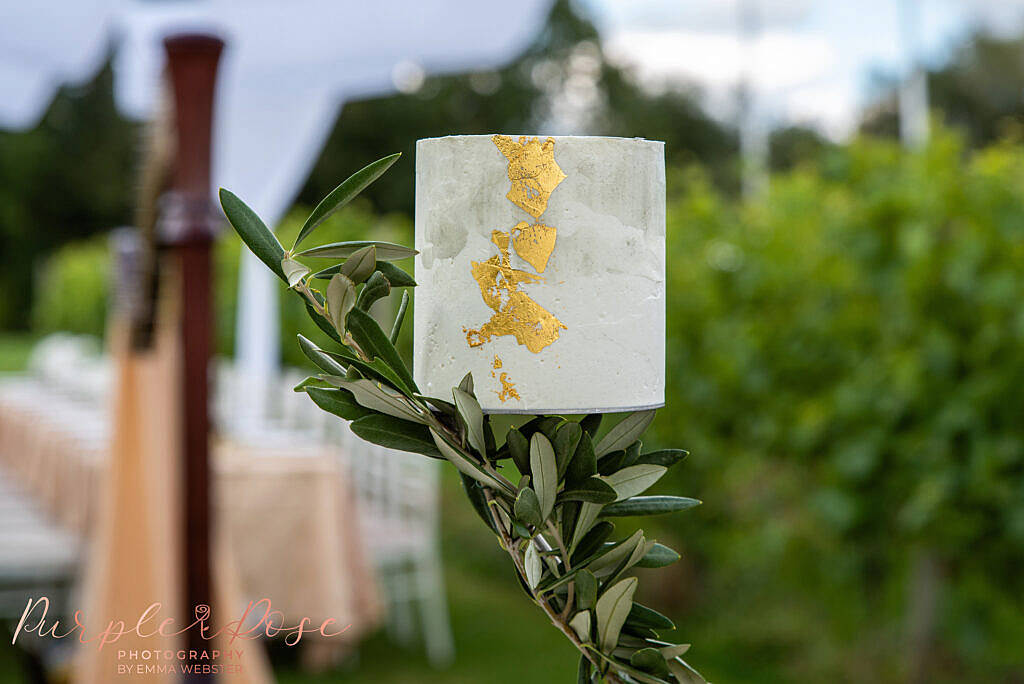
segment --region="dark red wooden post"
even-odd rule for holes
[[[208,372],[212,341],[211,279],[211,244],[219,222],[213,210],[210,182],[212,113],[217,68],[223,42],[212,36],[190,34],[170,37],[165,40],[169,74],[173,88],[177,144],[172,190],[166,198],[161,221],[160,238],[165,250],[180,275],[181,336],[183,353],[180,388],[183,401],[181,433],[183,473],[183,538],[185,619],[190,622],[201,606],[212,607],[213,599],[211,545],[211,478],[209,464],[209,431]],[[186,649],[198,651],[211,647],[197,628],[186,632]],[[186,674],[185,682],[210,681],[212,676]]]

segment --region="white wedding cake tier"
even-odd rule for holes
[[[416,152],[416,276],[414,374],[423,394],[450,399],[451,389],[471,370],[479,403],[489,413],[582,413],[636,410],[664,404],[665,314],[665,182],[663,142],[624,138],[473,135],[418,140]]]

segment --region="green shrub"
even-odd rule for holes
[[[73,242],[63,246],[50,255],[40,268],[37,277],[36,295],[32,306],[31,317],[33,331],[42,335],[58,331],[102,336],[105,330],[110,276],[110,265],[107,236],[100,236],[86,241]]]
[[[668,403],[657,422],[664,440],[689,445],[706,504],[683,533],[694,542],[703,591],[692,599],[707,631],[722,634],[723,650],[759,658],[764,670],[801,681],[893,681],[917,667],[915,657],[928,656],[931,681],[989,681],[1022,672],[1024,532],[1024,248],[1024,152],[1008,144],[968,155],[958,138],[941,131],[928,149],[910,156],[889,142],[861,140],[808,167],[775,177],[764,200],[744,206],[721,197],[697,170],[683,176],[685,191],[669,209]],[[905,614],[934,599],[937,612],[935,652],[914,654],[904,641]],[[907,588],[922,557],[936,562],[941,580],[935,594],[914,600]]]

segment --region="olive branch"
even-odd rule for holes
[[[639,580],[625,575],[634,567],[658,568],[679,560],[677,552],[637,532],[613,542],[614,518],[671,513],[697,506],[697,499],[641,495],[687,454],[674,448],[642,454],[640,438],[654,417],[654,410],[631,413],[597,440],[602,414],[590,414],[578,421],[543,415],[508,431],[500,445],[476,398],[470,373],[452,391],[452,400],[423,396],[395,347],[415,280],[391,262],[417,253],[405,246],[379,241],[338,242],[295,251],[317,227],[380,176],[401,156],[397,153],[372,163],[349,177],[322,200],[307,219],[287,252],[259,217],[231,191],[220,189],[222,210],[247,247],[304,301],[309,317],[337,346],[327,351],[299,334],[299,347],[320,372],[294,388],[307,394],[318,407],[349,422],[353,433],[371,443],[449,461],[459,471],[468,500],[510,558],[523,590],[580,652],[579,682],[704,683],[704,679],[681,658],[690,645],[662,642],[658,631],[676,628],[669,618],[633,600]],[[405,288],[392,330],[387,335],[368,311],[373,302],[390,295],[392,288]],[[316,273],[299,259],[330,258],[341,261]],[[327,281],[322,291],[312,286]]]

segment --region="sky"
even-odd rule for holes
[[[854,130],[861,110],[877,95],[876,74],[905,74],[914,60],[927,65],[940,65],[976,26],[1009,36],[1024,29],[1024,0],[582,0],[601,29],[604,50],[616,62],[632,67],[641,81],[654,89],[676,81],[699,85],[710,113],[725,118],[734,116],[736,84],[745,72],[753,88],[758,116],[769,125],[801,124],[814,126],[834,139],[842,139]],[[740,41],[740,1],[757,19],[753,37]]]

